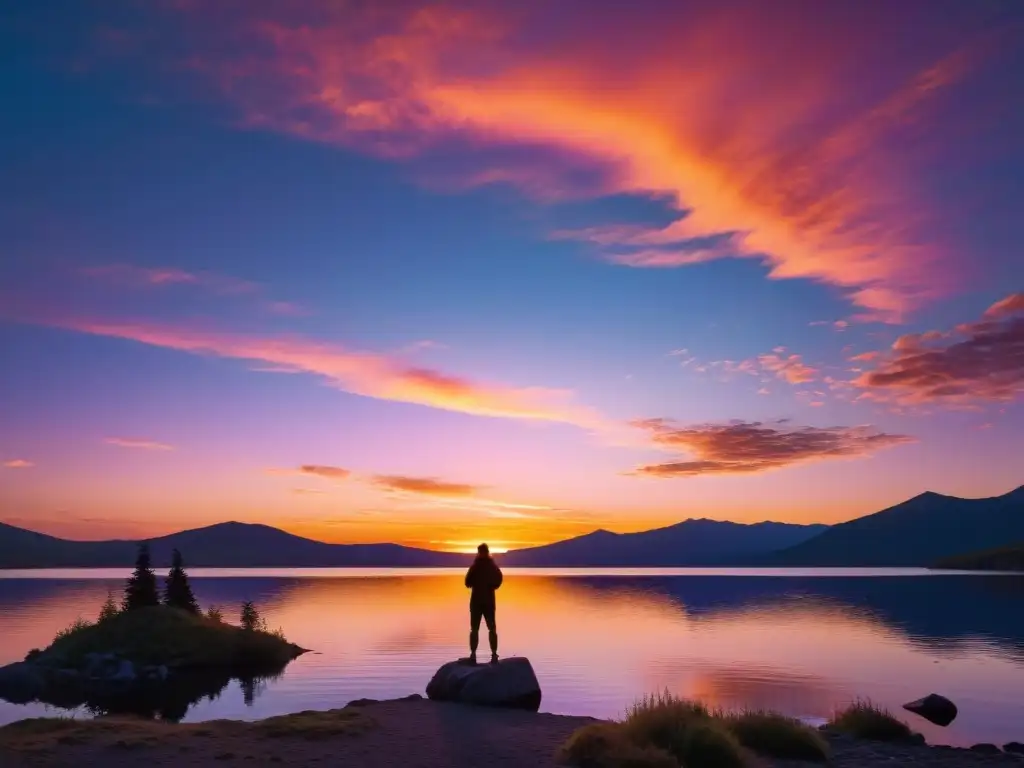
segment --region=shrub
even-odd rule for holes
[[[166,605],[196,614],[200,612],[198,603],[191,588],[180,550],[174,549],[172,567],[166,579],[165,586],[164,601]]]
[[[624,728],[621,723],[593,723],[576,731],[560,749],[557,760],[561,763],[570,763],[583,768],[678,768],[679,762],[666,752],[655,747],[646,747],[635,744],[627,738]]]
[[[673,753],[681,763],[689,768],[744,768],[747,764],[747,756],[737,738],[719,722],[711,719],[704,721],[695,721],[686,729],[681,748]]]
[[[624,733],[633,744],[643,747],[654,747],[667,753],[688,768],[744,768],[748,758],[738,739],[728,730],[720,719],[713,717],[703,704],[675,697],[667,693],[645,697],[631,707],[623,724]]]
[[[106,601],[101,608],[98,619],[99,622],[105,622],[117,616],[120,612],[120,608],[115,601],[112,592],[108,592],[108,596]]]
[[[146,544],[141,544],[139,550],[135,570],[126,585],[123,603],[124,612],[149,607],[159,606],[160,602],[156,577],[152,569],[149,549]]]
[[[94,626],[92,623],[79,617],[67,627],[58,631],[54,642],[71,638]]]
[[[877,706],[866,700],[858,700],[844,709],[834,713],[828,724],[828,728],[859,738],[881,741],[913,741],[914,735],[908,725],[894,717],[887,709]]]
[[[224,623],[224,616],[220,607],[215,605],[209,607],[206,613],[207,620],[217,623]]]
[[[686,734],[693,723],[710,719],[710,712],[700,703],[678,698],[666,693],[647,696],[636,702],[628,709],[624,726],[627,736],[636,744],[651,744],[668,752],[678,758],[683,749]]]
[[[741,713],[722,716],[724,724],[737,738],[743,746],[759,754],[776,758],[825,762],[829,757],[828,744],[818,731],[795,719],[776,713],[764,711],[748,711]]]
[[[242,628],[248,631],[259,631],[266,632],[266,623],[255,605],[252,601],[247,601],[242,604],[240,617],[240,621]]]

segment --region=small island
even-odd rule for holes
[[[118,605],[111,594],[94,623],[80,619],[59,633],[47,648],[31,650],[24,661],[0,668],[0,697],[17,704],[37,701],[67,708],[84,705],[98,714],[129,713],[179,721],[194,700],[220,692],[232,678],[251,684],[256,680],[279,675],[289,663],[307,651],[287,640],[281,630],[269,631],[255,604],[242,604],[237,625],[226,622],[222,611],[214,606],[202,613],[191,589],[181,554],[177,550],[161,596],[146,545],[141,545],[136,566]]]

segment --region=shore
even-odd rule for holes
[[[347,765],[371,768],[544,768],[556,766],[556,751],[577,728],[595,721],[591,718],[540,714],[432,702],[418,697],[391,701],[358,701],[338,710],[295,714],[252,723],[225,721],[179,725],[124,719],[25,721],[0,729],[0,765],[6,768],[102,766],[116,768],[187,765],[204,768],[232,765],[257,766],[314,766]],[[938,768],[1024,768],[1024,757],[1003,753],[993,754],[943,747],[898,745],[828,736],[833,755],[831,765],[840,768],[892,768],[896,766],[934,766]],[[761,766],[787,768],[801,763],[758,759]]]

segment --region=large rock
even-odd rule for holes
[[[538,711],[541,701],[541,688],[528,658],[518,657],[500,660],[497,664],[483,664],[473,665],[464,660],[450,662],[442,666],[435,674],[425,690],[429,699],[440,701],[451,701],[469,704],[521,709]]]
[[[39,669],[35,665],[24,662],[19,662],[0,668],[0,698],[13,703],[27,703],[36,699],[43,691],[45,687],[45,680]]]
[[[948,726],[956,717],[958,713],[956,705],[946,697],[936,694],[930,694],[923,698],[903,705],[905,709],[922,717],[939,726]]]

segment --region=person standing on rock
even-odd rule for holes
[[[496,562],[491,558],[487,543],[481,543],[478,548],[478,553],[465,578],[465,587],[471,589],[470,606],[471,629],[470,636],[470,655],[469,660],[472,665],[477,663],[477,650],[479,642],[479,628],[482,620],[486,623],[492,657],[491,663],[498,663],[498,639],[496,625],[496,590],[501,586],[503,579],[502,573]]]

